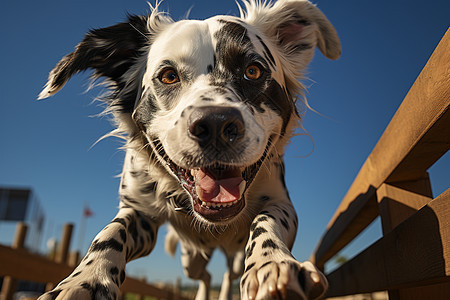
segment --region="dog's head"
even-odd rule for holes
[[[306,0],[281,0],[271,5],[254,0],[244,1],[245,9],[240,8],[241,17],[217,16],[203,21],[191,20],[174,21],[153,7],[149,17],[130,16],[128,22],[89,32],[73,53],[64,57],[50,73],[49,80],[39,98],[45,98],[57,92],[74,73],[93,68],[95,78],[104,77],[110,85],[112,93],[105,99],[119,126],[131,140],[143,141],[141,146],[148,145],[151,154],[180,184],[191,195],[191,204],[198,217],[209,222],[222,222],[238,215],[245,205],[244,195],[266,157],[274,153],[280,154],[298,123],[296,100],[302,88],[298,80],[302,78],[302,72],[312,58],[316,45],[327,58],[336,59],[340,54],[340,43],[333,27],[319,9]]]

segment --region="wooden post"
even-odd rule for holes
[[[61,238],[61,240],[56,258],[56,262],[63,263],[67,263],[68,257],[69,249],[73,228],[73,224],[65,224]]]
[[[428,173],[425,176],[418,180],[401,183],[396,183],[395,186],[391,184],[383,184],[377,191],[377,199],[379,206],[379,211],[382,223],[383,235],[388,233],[398,225],[407,219],[433,199]]]
[[[428,173],[426,173],[422,178],[414,181],[410,181],[391,184],[383,184],[377,191],[377,198],[379,205],[380,215],[382,223],[383,235],[386,235],[398,225],[407,219],[433,199]],[[407,289],[389,290],[389,300],[403,300],[420,299],[447,300],[450,293],[450,284],[447,283],[433,285]]]
[[[16,289],[17,285],[17,280],[9,276],[5,276],[3,282],[0,298],[2,300],[13,300],[13,295]],[[16,249],[23,249],[25,241],[28,226],[22,222],[19,222],[17,226],[14,240],[12,244],[11,248]]]
[[[63,230],[58,248],[55,259],[56,262],[61,263],[67,264],[68,263],[69,249],[73,228],[73,224],[65,224]],[[52,282],[48,282],[46,286],[46,291],[49,291],[53,289],[57,283]]]

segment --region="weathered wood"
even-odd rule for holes
[[[0,245],[0,277],[5,276],[10,276],[14,278],[35,282],[45,283],[52,282],[57,283],[69,275],[73,271],[73,267],[60,263],[51,260],[36,254],[30,253],[23,249],[13,249],[10,247]],[[151,284],[146,283],[133,278],[127,277],[121,289],[125,293],[129,293],[140,294],[165,299],[172,299],[175,294],[171,291],[161,289]],[[187,298],[179,297],[183,300]]]
[[[326,234],[322,238],[315,252],[311,258],[318,266],[322,265],[358,235],[365,228],[365,224],[376,217],[376,212],[373,208],[373,201],[362,197],[372,190],[376,190],[385,182],[393,184],[400,181],[416,180],[420,178],[432,164],[438,160],[450,147],[450,112],[448,108],[450,104],[450,28],[444,36],[408,93],[398,110],[370,155],[365,162],[328,225]],[[362,220],[361,214],[368,220]]]
[[[3,300],[13,300],[13,295],[16,289],[17,285],[17,280],[10,276],[6,276],[3,280],[2,289],[1,288],[0,299]],[[22,222],[20,222],[17,224],[15,236],[11,248],[16,249],[23,249],[25,244],[25,240],[28,228],[26,224]]]
[[[36,254],[30,253],[23,249],[14,249],[1,245],[0,246],[0,276],[4,276],[8,275],[14,278],[36,282],[44,283],[51,282],[58,282],[70,274],[73,268],[70,267],[64,264],[58,263]]]
[[[450,282],[450,189],[429,203],[374,244],[338,269],[327,276],[330,284],[330,288],[327,294],[329,297],[372,292],[389,289],[411,288],[423,285]]]
[[[55,261],[61,263],[66,263],[68,262],[68,258],[69,250],[71,239],[73,228],[73,224],[65,224],[63,230],[59,247]]]
[[[337,216],[332,227],[328,228],[321,241],[315,253],[311,256],[310,260],[315,263],[317,267],[323,271],[325,262],[327,261],[343,248],[368,226],[373,222],[378,215],[378,207],[376,197],[376,190],[372,187],[368,187],[367,191],[357,196],[352,203],[348,206],[346,210],[341,212],[339,216]]]
[[[405,184],[399,182],[396,187],[388,184],[383,184],[377,191],[377,199],[379,204],[381,221],[382,223],[383,235],[387,234],[425,205],[432,200],[432,196],[431,187],[428,174],[425,174],[422,179],[417,180],[413,182],[409,181]],[[390,300],[410,300],[409,290],[405,289],[401,290],[397,289],[388,291]],[[430,287],[420,287],[415,289],[415,293],[429,292]]]
[[[433,199],[431,194],[426,195],[424,194],[432,192],[428,187],[426,191],[420,191],[420,193],[410,191],[384,183],[377,191],[377,197],[382,225],[383,235],[387,234],[398,225],[404,221]],[[423,179],[416,181],[418,186],[419,187],[413,187],[409,181],[409,188],[418,191],[421,185],[427,187],[429,184],[428,174]],[[422,182],[426,180],[426,184]]]

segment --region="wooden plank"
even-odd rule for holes
[[[324,263],[334,256],[337,252],[343,248],[359,234],[363,230],[373,222],[378,215],[378,207],[376,197],[375,188],[369,187],[368,191],[357,196],[347,209],[340,214],[336,219],[333,226],[328,229],[322,239],[319,247],[310,259],[319,269],[324,270]]]
[[[56,262],[36,254],[30,253],[23,249],[13,249],[6,246],[0,245],[0,277],[5,276],[11,276],[12,278],[42,283],[58,283],[72,272],[74,268],[64,264]],[[125,292],[147,295],[164,299],[171,299],[173,296],[173,292],[161,289],[154,286],[129,277],[127,277],[121,289]]]
[[[377,191],[377,199],[379,203],[381,221],[382,223],[383,235],[387,234],[400,224],[407,219],[432,200],[432,193],[428,174],[425,174],[422,179],[414,181],[415,182],[408,181],[404,189],[399,187],[383,184]],[[390,300],[411,300],[410,290],[406,289],[397,289],[395,290],[389,290],[388,292]],[[429,287],[419,287],[413,290],[416,296],[421,293],[428,294],[431,292]],[[439,287],[433,287],[433,289],[437,289]],[[414,189],[414,192],[409,191]],[[400,182],[398,185],[401,186]]]
[[[411,288],[423,285],[450,282],[450,189],[429,203],[411,217],[357,256],[327,276],[330,286],[327,296],[331,297],[402,288]]]
[[[360,220],[357,216],[357,212],[352,208],[354,201],[360,201],[361,195],[365,194],[372,189],[377,189],[385,182],[394,182],[419,179],[422,174],[449,149],[450,141],[450,134],[447,134],[450,128],[450,112],[448,108],[450,104],[450,28],[444,36],[408,93],[398,110],[370,155],[365,162],[338,208],[327,226],[327,231],[333,231],[332,234],[327,232],[320,241],[311,259],[319,265],[323,265],[326,261],[340,250],[363,230],[359,224]],[[357,204],[361,213],[368,215],[372,220],[374,211],[361,204]],[[349,215],[351,220],[341,221],[345,215]],[[408,168],[412,168],[410,173]]]
[[[44,283],[51,282],[57,283],[58,282],[70,274],[73,269],[67,265],[55,262],[39,255],[30,253],[23,249],[14,249],[1,245],[0,246],[0,276],[4,276],[8,275],[14,278],[36,282]]]
[[[426,195],[423,194],[432,192],[427,188],[428,191],[421,191],[421,193],[413,192],[394,186],[387,184],[383,184],[377,191],[377,198],[379,205],[379,209],[382,223],[383,235],[385,235],[391,231],[397,226],[408,218],[425,205],[432,200],[432,194]],[[428,175],[423,179],[416,181],[418,186],[429,186],[429,180]],[[424,184],[423,181],[427,181],[428,184]],[[418,190],[418,188],[409,187]]]
[[[9,276],[5,276],[3,279],[2,290],[1,288],[0,299],[3,300],[13,300],[13,294],[15,293],[17,285],[17,280]],[[27,233],[28,228],[26,224],[22,222],[19,222],[16,227],[16,231],[14,240],[12,244],[11,248],[16,249],[23,249],[25,244],[25,240]]]

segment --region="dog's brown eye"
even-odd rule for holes
[[[168,69],[163,70],[159,76],[160,81],[165,84],[172,84],[176,83],[180,81],[179,77],[177,73],[174,69],[170,68]]]
[[[262,73],[260,68],[258,66],[254,65],[249,65],[245,71],[244,78],[248,80],[256,80],[260,78]]]

